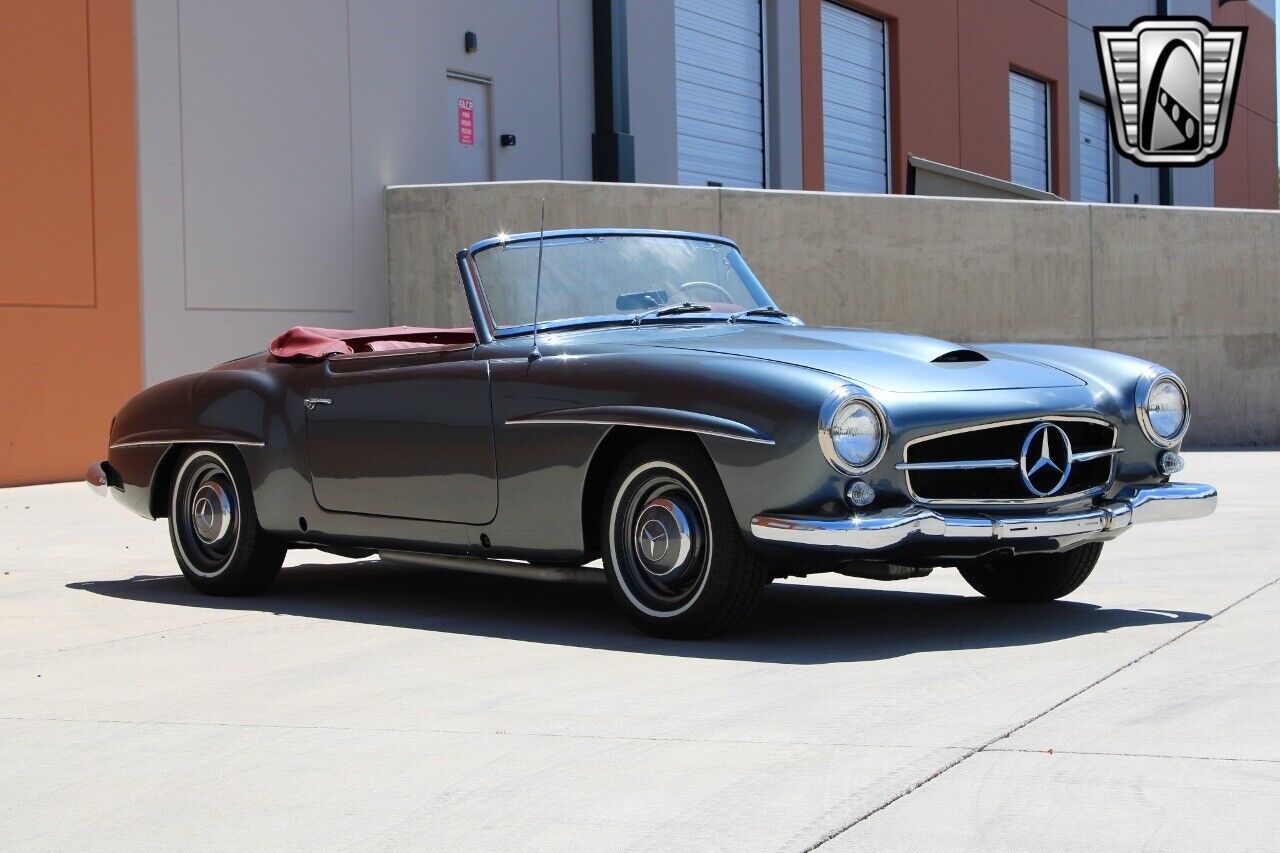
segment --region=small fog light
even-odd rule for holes
[[[1185,462],[1183,458],[1180,454],[1173,451],[1166,451],[1161,453],[1158,462],[1158,466],[1162,475],[1170,475],[1175,474],[1183,470],[1185,466]]]
[[[873,488],[859,480],[851,482],[847,489],[847,499],[851,506],[860,508],[871,504],[875,498],[875,492]]]

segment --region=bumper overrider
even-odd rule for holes
[[[824,549],[854,557],[904,549],[934,551],[940,555],[1008,549],[1017,552],[1021,546],[1050,542],[1055,551],[1087,542],[1109,540],[1133,525],[1151,522],[1187,520],[1207,516],[1217,508],[1217,490],[1208,484],[1170,483],[1160,485],[1127,488],[1103,505],[1070,512],[1011,515],[951,514],[915,506],[838,518],[824,518],[761,514],[751,519],[751,531],[757,539],[774,543]]]
[[[119,475],[108,462],[104,461],[89,465],[86,474],[86,482],[90,489],[97,494],[104,496],[108,494],[110,489],[123,489],[123,484]]]

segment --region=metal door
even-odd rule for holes
[[[491,521],[496,513],[498,494],[487,361],[473,361],[471,348],[448,352],[389,352],[329,358],[306,397],[307,442],[315,500],[327,510],[382,516],[479,524]]]
[[[831,2],[823,2],[821,11],[822,45],[823,116],[825,189],[831,191],[885,193],[889,190],[888,126],[886,33],[884,22]]]
[[[1079,125],[1080,201],[1085,201],[1106,203],[1111,201],[1111,183],[1110,168],[1111,148],[1107,115],[1104,107],[1087,100],[1081,100],[1079,110]]]
[[[492,139],[490,129],[490,83],[481,79],[449,74],[447,90],[448,94],[447,104],[450,128],[449,149],[449,179],[453,182],[481,182],[493,180]]]
[[[1049,144],[1048,85],[1016,72],[1010,72],[1010,117],[1011,179],[1014,183],[1045,191],[1051,191],[1049,173]]]
[[[678,182],[682,184],[763,187],[765,179],[765,162],[761,0],[757,0],[675,0],[677,142]]]

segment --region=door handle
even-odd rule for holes
[[[332,400],[328,398],[304,398],[304,407],[308,410],[313,410],[318,406],[332,404]]]

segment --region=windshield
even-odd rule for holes
[[[575,320],[634,319],[640,315],[701,316],[715,312],[730,314],[773,304],[736,249],[723,243],[690,237],[650,235],[560,235],[547,237],[543,243],[541,286],[537,320],[539,325]],[[474,252],[473,260],[496,327],[511,331],[533,326],[539,242],[535,239],[496,245]],[[685,302],[703,310],[699,313],[680,311]]]

